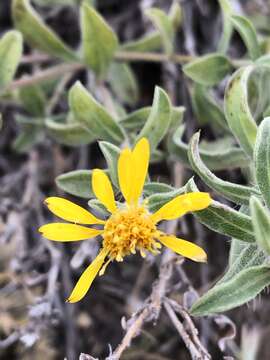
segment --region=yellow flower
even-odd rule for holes
[[[118,175],[120,188],[125,200],[123,204],[117,206],[110,180],[103,170],[95,169],[92,176],[92,188],[97,198],[111,214],[106,221],[99,219],[83,208],[65,199],[57,197],[48,197],[45,202],[52,213],[61,218],[72,223],[51,223],[40,227],[39,231],[49,240],[65,242],[83,240],[101,235],[103,239],[101,249],[95,260],[91,263],[81,276],[67,301],[73,303],[79,301],[85,296],[97,274],[103,275],[108,264],[113,260],[122,261],[125,256],[139,252],[144,257],[147,251],[157,255],[162,245],[168,247],[178,254],[198,262],[206,262],[207,256],[203,249],[193,243],[177,238],[173,235],[168,235],[157,229],[157,223],[163,220],[173,220],[191,211],[201,210],[209,206],[211,199],[208,193],[199,192],[186,194],[178,196],[163,206],[159,210],[152,214],[148,211],[146,201],[142,201],[141,197],[148,169],[150,154],[150,147],[147,138],[142,138],[135,146],[133,150],[127,148],[121,151],[118,161]],[[97,225],[95,229],[81,225]]]

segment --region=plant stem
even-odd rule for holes
[[[44,81],[51,80],[68,73],[83,69],[84,65],[83,64],[75,63],[65,63],[63,64],[57,65],[52,67],[45,70],[40,71],[33,75],[20,78],[20,79],[14,81],[8,86],[6,90],[9,91],[17,89],[40,83]]]
[[[43,82],[48,80],[57,78],[62,75],[84,69],[85,65],[81,63],[64,63],[62,64],[53,66],[47,69],[39,71],[39,72],[33,75],[25,77],[15,80],[8,86],[6,90],[9,91],[25,87]],[[176,64],[183,65],[198,58],[190,55],[180,54],[173,54],[169,56],[163,53],[145,52],[122,51],[118,51],[115,55],[115,60],[122,62],[155,62],[157,63],[172,62]],[[21,64],[32,63],[36,61],[46,61],[51,59],[47,55],[35,54],[35,56],[30,56],[22,58]],[[250,61],[245,59],[231,59],[232,65],[236,68],[250,64]]]
[[[176,63],[183,64],[191,61],[195,59],[196,58],[190,55],[176,54],[169,55],[161,53],[150,52],[146,52],[122,51],[118,51],[115,55],[115,59],[120,61],[135,62],[139,61],[146,62],[168,62],[170,61]]]

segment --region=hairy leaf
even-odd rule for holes
[[[203,316],[223,312],[246,303],[256,297],[264,288],[270,284],[270,268],[266,265],[262,265],[260,266],[254,266],[244,270],[239,273],[228,281],[216,286],[210,290],[193,305],[191,309],[191,314],[194,316]]]
[[[169,18],[161,9],[156,8],[152,8],[147,10],[146,9],[145,13],[155,25],[160,33],[163,43],[164,49],[166,53],[166,54],[171,55],[173,52],[174,33],[174,29],[172,23]]]
[[[254,232],[257,244],[258,244],[260,248],[264,250],[267,255],[270,255],[270,214],[269,210],[265,208],[257,198],[253,196],[250,201],[251,216],[253,225]]]
[[[69,101],[70,107],[72,111],[77,122],[80,124],[95,137],[98,139],[108,141],[116,144],[120,144],[124,139],[124,134],[122,128],[106,110],[102,105],[97,102],[79,81],[77,81],[70,90],[69,95]]]
[[[190,163],[193,169],[208,186],[219,193],[226,198],[236,203],[241,204],[249,204],[249,202],[251,195],[260,195],[259,191],[256,190],[256,188],[241,185],[222,180],[213,174],[207,167],[203,162],[200,157],[199,148],[199,142],[200,132],[194,134],[190,142],[188,155]]]
[[[111,179],[114,185],[118,188],[119,188],[118,179],[117,166],[118,160],[120,153],[120,149],[116,146],[110,143],[104,141],[100,141],[102,142],[99,142],[99,146],[107,163],[108,169],[109,170]]]
[[[246,155],[241,149],[231,145],[231,140],[224,139],[225,144],[220,147],[218,141],[214,142],[210,142],[202,148],[200,150],[200,156],[202,160],[210,170],[218,170],[234,168],[241,167],[243,168],[249,165],[250,161]],[[182,138],[184,131],[184,126],[180,126],[175,132],[172,137],[168,143],[168,148],[171,154],[173,154],[176,158],[181,160],[185,165],[189,166],[188,153],[188,145],[183,142]]]
[[[195,217],[203,224],[212,230],[221,234],[240,240],[247,242],[253,242],[255,241],[251,219],[250,217],[235,210],[227,206],[216,201],[212,201],[211,205],[207,208],[203,210],[194,213]],[[188,191],[195,192],[199,190],[192,179],[186,184],[186,190]]]
[[[91,68],[100,76],[104,75],[109,67],[118,46],[118,40],[116,35],[112,29],[96,11],[84,1],[81,7],[81,23],[82,39],[84,58],[85,63]]]
[[[261,54],[259,43],[257,38],[256,31],[253,25],[249,20],[248,18],[241,16],[236,15],[232,15],[231,18],[234,27],[239,33],[248,50],[250,57],[252,60],[256,60]]]
[[[5,88],[12,80],[15,74],[21,58],[23,49],[23,41],[20,32],[16,31],[9,31],[1,38],[0,43],[0,89]]]
[[[248,84],[249,78],[254,68],[253,66],[247,66],[236,71],[230,80],[226,88],[225,95],[225,100],[224,104],[225,108],[225,115],[229,125],[233,133],[241,146],[246,152],[248,154],[252,156],[256,137],[257,127],[249,107],[248,98]]]
[[[88,170],[77,170],[69,172],[68,172],[57,177],[56,179],[56,183],[59,188],[68,193],[82,198],[86,198],[88,199],[95,196],[94,195],[92,189],[91,182],[92,184],[92,171]]]
[[[166,134],[170,126],[172,119],[172,113],[170,100],[168,96],[165,91],[160,88],[156,86],[154,96],[152,108],[148,118],[143,128],[139,134],[137,139],[144,137],[148,138],[151,145],[151,152],[155,149]]]
[[[45,125],[50,135],[58,142],[65,145],[72,146],[79,146],[83,145],[88,144],[94,141],[95,139],[92,134],[91,134],[80,125],[76,123],[65,123],[57,121],[53,119],[46,119]]]
[[[270,206],[270,117],[266,117],[261,123],[258,129],[254,151],[255,171],[256,179],[261,192],[266,203],[269,208]]]
[[[230,18],[233,10],[231,4],[229,0],[219,0],[219,3],[222,10],[223,26],[222,34],[218,44],[218,51],[222,53],[224,53],[227,51],[232,34],[233,26]]]
[[[12,14],[15,25],[17,29],[21,31],[23,35],[25,40],[32,46],[43,51],[48,54],[53,56],[58,57],[66,61],[76,60],[76,57],[72,50],[64,44],[60,38],[44,23],[42,19],[37,13],[31,6],[29,0],[13,0],[12,5]]]

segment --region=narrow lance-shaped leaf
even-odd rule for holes
[[[230,139],[224,139],[224,146],[220,147],[219,145],[219,141],[212,142],[208,142],[204,147],[200,149],[200,155],[203,161],[209,169],[214,170],[231,169],[239,167],[244,168],[248,166],[250,162],[250,160],[244,152],[238,147],[232,146]],[[185,129],[183,124],[173,133],[172,139],[168,139],[167,147],[168,147],[170,153],[183,162],[187,166],[189,166],[188,153],[188,146],[182,139],[184,131]]]
[[[199,150],[199,142],[200,132],[194,134],[190,142],[188,155],[190,163],[193,169],[208,186],[219,193],[223,196],[232,201],[239,204],[249,204],[249,200],[252,195],[260,195],[260,193],[254,188],[237,184],[222,180],[213,174],[202,161],[200,157]]]
[[[225,274],[218,282],[216,285],[227,282],[242,271],[251,267],[256,266],[262,265],[265,263],[266,259],[265,253],[256,245],[258,244],[249,244],[245,243],[245,245],[246,246],[242,247],[242,250],[238,255],[234,263],[230,266],[228,270]],[[237,243],[243,245],[243,242],[237,240]]]
[[[270,208],[270,117],[266,117],[261,123],[258,130],[254,151],[255,170],[256,178],[257,182],[267,206]]]
[[[69,101],[70,107],[72,111],[77,122],[79,123],[94,136],[98,139],[108,141],[116,144],[120,144],[124,139],[124,133],[121,127],[114,119],[106,110],[102,105],[97,102],[78,80],[70,90],[69,95]]]
[[[211,55],[206,55],[199,58],[189,63],[183,67],[183,70],[186,76],[187,76],[197,83],[207,86],[212,86],[217,84],[232,70],[232,66],[228,58],[223,55],[219,54],[209,54]],[[208,70],[211,69],[211,71]]]
[[[191,309],[191,314],[194,316],[203,316],[223,312],[232,309],[248,302],[256,297],[264,288],[270,284],[270,268],[266,265],[262,265],[260,266],[255,266],[244,270],[230,280],[217,286],[210,290],[193,305]]]
[[[260,248],[263,249],[268,256],[270,255],[270,213],[268,209],[264,208],[260,201],[255,197],[253,196],[250,201],[251,216],[255,235],[256,241]]]
[[[224,103],[225,111],[225,115],[229,125],[233,133],[241,146],[246,152],[248,154],[252,157],[257,131],[257,127],[249,107],[248,98],[248,84],[249,78],[251,74],[254,69],[253,65],[241,68],[233,75],[228,84],[225,91],[225,99]]]
[[[109,67],[118,46],[118,40],[116,35],[112,29],[105,21],[95,10],[94,8],[90,6],[84,1],[81,8],[81,23],[82,39],[84,58],[85,63],[91,68],[100,76],[104,75]]]
[[[156,86],[155,90],[152,108],[148,118],[143,128],[139,134],[137,140],[143,137],[147,137],[151,145],[151,152],[155,149],[166,134],[168,130],[172,120],[172,113],[170,100],[168,96],[164,90]]]
[[[12,5],[12,14],[16,28],[21,31],[23,35],[25,40],[31,45],[36,48],[41,50],[53,56],[55,56],[67,61],[76,60],[76,57],[72,50],[66,46],[58,36],[45,24],[41,18],[37,13],[31,6],[29,0],[13,0]]]
[[[236,239],[231,239],[230,248],[229,258],[228,262],[228,266],[231,267],[233,263],[237,260],[241,253],[249,244],[246,243],[238,240]],[[242,214],[250,215],[249,206],[247,205],[243,205],[239,208],[239,212],[244,213]]]
[[[119,188],[117,169],[117,166],[118,160],[120,153],[120,149],[116,146],[110,143],[104,141],[100,141],[102,142],[99,142],[99,146],[107,163],[107,164],[111,179],[114,185],[118,188]]]
[[[203,210],[194,213],[195,217],[203,224],[212,230],[221,234],[240,240],[247,242],[253,242],[255,241],[251,219],[250,217],[216,201],[212,201],[209,207]],[[192,179],[186,184],[186,191],[196,192],[198,189],[196,185]]]
[[[2,89],[8,85],[12,80],[15,74],[21,58],[23,49],[23,41],[20,32],[16,31],[9,31],[1,38],[0,43],[0,89]]]
[[[218,44],[218,51],[222,53],[224,53],[227,51],[232,34],[233,27],[232,24],[230,17],[232,13],[232,8],[231,4],[229,0],[219,0],[219,3],[222,10],[223,26],[222,34]]]
[[[168,16],[161,10],[157,8],[152,8],[147,10],[146,9],[145,13],[155,25],[159,31],[161,35],[163,42],[164,47],[166,54],[171,55],[173,52],[174,33],[174,29],[172,24]]]
[[[235,28],[239,33],[248,50],[250,56],[252,60],[256,60],[261,54],[260,46],[257,38],[256,31],[253,25],[249,20],[248,18],[241,16],[236,15],[232,15],[231,18],[232,23]]]

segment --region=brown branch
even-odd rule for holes
[[[193,322],[187,310],[182,306],[172,299],[166,298],[165,301],[166,302],[174,309],[174,311],[180,314],[185,322],[186,326],[194,344],[204,357],[204,359],[211,359],[211,356],[202,344],[198,336],[198,331]]]
[[[190,353],[191,357],[195,360],[199,360],[206,359],[206,358],[201,356],[201,354],[192,341],[189,335],[186,331],[185,328],[177,317],[173,309],[168,301],[164,301],[164,306],[171,320],[175,327]]]

